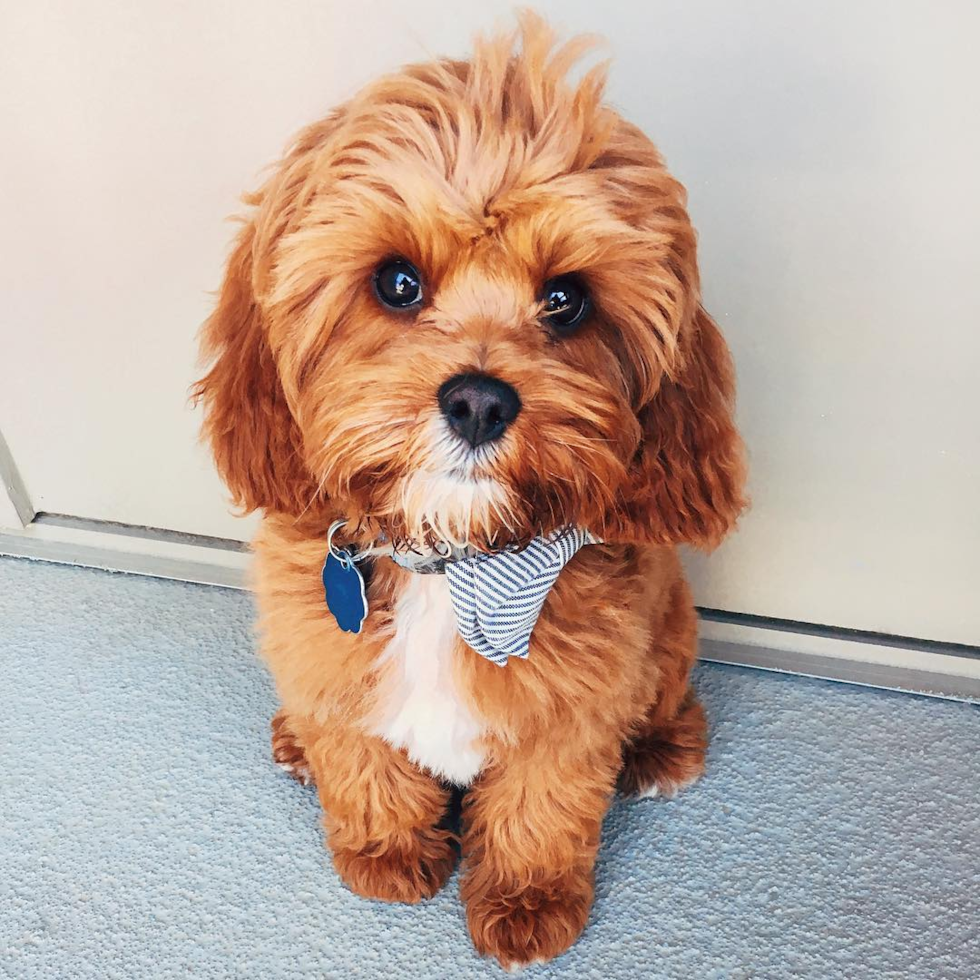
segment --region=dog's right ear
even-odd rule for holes
[[[228,263],[216,307],[201,333],[201,353],[211,364],[209,372],[192,387],[194,400],[202,402],[206,413],[202,431],[209,441],[219,473],[230,490],[235,504],[247,513],[258,509],[299,513],[309,503],[316,486],[301,459],[301,436],[286,401],[254,288],[253,278],[257,232],[253,220],[241,230]]]

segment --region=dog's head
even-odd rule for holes
[[[742,450],[732,419],[733,378],[729,355],[718,330],[700,306],[695,240],[681,189],[646,136],[602,104],[603,70],[594,70],[572,85],[566,74],[589,42],[580,40],[556,49],[543,23],[524,17],[517,51],[512,37],[478,43],[472,60],[417,65],[374,83],[327,118],[304,131],[264,188],[247,200],[254,206],[230,261],[216,311],[204,328],[203,346],[214,365],[197,386],[218,467],[241,507],[296,515],[329,505],[352,520],[371,520],[396,540],[469,542],[494,549],[566,525],[579,525],[608,540],[715,544],[731,526],[742,508]]]

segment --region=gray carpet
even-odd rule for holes
[[[237,592],[11,560],[0,560],[0,976],[21,978],[240,978],[381,977],[385,980],[504,976],[470,949],[455,877],[437,898],[415,909],[365,902],[341,886],[323,849],[315,794],[288,780],[268,760],[268,721],[274,705],[271,683],[253,655],[250,598]],[[663,978],[847,977],[977,978],[980,974],[980,713],[976,707],[729,667],[704,665],[696,678],[712,721],[713,739],[707,778],[678,800],[615,804],[606,824],[593,915],[580,943],[555,963],[527,971],[526,977]]]

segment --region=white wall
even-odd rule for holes
[[[688,188],[701,239],[706,301],[726,330],[740,370],[740,418],[751,449],[754,509],[738,535],[707,563],[693,563],[700,602],[724,609],[980,644],[978,372],[980,361],[978,65],[974,52],[980,17],[972,0],[933,2],[750,0],[739,2],[549,2],[539,4],[565,30],[596,30],[609,36],[615,60],[610,97],[657,140]],[[381,70],[435,53],[463,54],[473,29],[490,26],[511,4],[279,2],[91,2],[6,4],[0,76],[0,190],[5,231],[0,241],[0,424],[38,510],[246,538],[249,528],[228,514],[223,491],[195,440],[198,421],[186,408],[186,388],[195,375],[195,333],[208,308],[232,228],[223,221],[293,132]]]

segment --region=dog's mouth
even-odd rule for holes
[[[499,461],[499,443],[495,442],[486,443],[473,447],[451,432],[443,431],[433,440],[434,446],[432,455],[433,469],[441,470],[450,478],[463,482],[468,481],[492,481],[500,479],[496,468]]]

